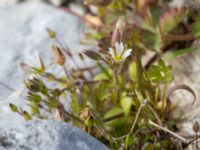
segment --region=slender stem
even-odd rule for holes
[[[153,21],[151,12],[149,6],[146,11],[146,15],[148,23],[152,28],[153,26]]]
[[[115,140],[121,140],[127,137],[127,135],[128,135],[133,132],[133,131],[138,119],[142,109],[146,104],[148,101],[145,99],[140,106],[135,118],[135,119],[129,132],[128,133],[123,135],[119,137],[112,137],[114,141]]]
[[[149,124],[159,129],[169,133],[175,137],[179,139],[184,142],[188,141],[186,140],[188,139],[186,139],[183,137],[182,137],[179,135],[171,131],[170,130],[159,125],[150,120],[149,119]]]
[[[70,13],[76,16],[83,21],[93,27],[97,27],[97,25],[96,25],[85,17],[81,15],[80,15],[74,11],[66,7],[61,7],[62,10],[66,12]]]
[[[90,84],[103,83],[108,83],[110,81],[106,79],[104,80],[99,80],[95,81],[95,80],[84,81],[81,83],[86,84]],[[77,81],[76,83],[75,81],[75,84],[79,84],[80,82],[81,81]]]
[[[109,140],[112,148],[113,143],[111,134],[110,133],[104,126],[104,122],[97,116],[92,112],[91,113],[91,117],[92,115],[93,119],[95,119],[97,123],[98,123],[105,133],[107,133],[109,137]]]
[[[13,92],[17,91],[15,90],[9,86],[4,83],[0,81],[0,85],[4,86],[4,87]]]
[[[108,118],[104,119],[103,122],[108,122],[113,120],[124,116],[124,113],[120,113],[118,114]]]
[[[198,147],[198,132],[196,132],[196,150],[200,149]]]
[[[149,109],[150,109],[156,118],[159,124],[162,125],[162,121],[161,120],[156,112],[148,102],[148,105]]]
[[[64,71],[67,78],[70,78],[70,76],[65,66],[63,64],[62,66]]]
[[[154,54],[150,59],[150,61],[149,59],[144,68],[147,70],[148,70],[153,63],[159,58],[160,58],[160,54],[158,53]]]
[[[64,53],[68,56],[69,56],[69,57],[72,61],[74,63],[75,67],[79,69],[80,68],[75,59],[74,58],[74,54],[72,54],[71,50],[68,45],[69,44],[63,43],[56,37],[55,39],[55,43],[56,41],[61,47]]]
[[[65,117],[68,118],[68,117],[73,120],[79,122],[81,124],[85,123],[81,120],[81,119],[77,117],[72,114],[68,113],[70,112],[64,111],[64,114],[68,115]]]
[[[130,133],[132,133],[136,124],[142,109],[146,104],[147,102],[147,100],[145,99],[140,106],[135,118],[135,119],[131,128]]]
[[[117,98],[117,102],[121,101],[120,100],[121,93],[120,89],[119,85],[120,87],[118,76],[118,70],[119,68],[117,67],[120,67],[115,65],[117,64],[114,64],[113,73],[114,80],[116,87]]]
[[[191,144],[193,143],[200,138],[200,136],[198,135],[196,136],[188,142],[186,144],[185,142],[184,148],[186,148]]]
[[[118,71],[116,67],[117,66],[114,66],[113,73],[114,81],[116,85],[119,85],[119,82],[117,72]]]

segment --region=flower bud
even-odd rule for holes
[[[193,131],[197,133],[198,132],[200,131],[200,127],[198,122],[196,120],[193,126]]]
[[[41,102],[42,98],[41,96],[35,93],[33,93],[30,91],[29,91],[26,97],[27,99],[37,104]]]
[[[47,92],[47,89],[45,85],[42,81],[43,80],[38,79],[34,77],[33,78],[27,79],[25,82],[26,87],[32,92],[40,92],[44,94],[48,93]]]
[[[18,112],[18,107],[15,105],[11,103],[9,105],[10,109],[14,112]]]
[[[56,37],[56,33],[52,30],[48,28],[47,27],[47,31],[50,38],[54,39]]]
[[[85,0],[84,3],[86,5],[91,5],[102,6],[106,6],[112,2],[112,0]]]
[[[121,16],[118,20],[116,24],[116,26],[112,36],[111,43],[112,47],[113,45],[114,47],[116,42],[120,43],[122,40],[125,28],[125,24],[126,26],[125,21],[125,17],[123,16]]]
[[[65,57],[61,49],[58,47],[54,45],[52,45],[52,47],[54,55],[54,59],[55,63],[60,65],[64,65],[65,61]]]
[[[28,112],[24,111],[23,110],[22,114],[25,120],[31,120],[32,118]]]
[[[40,90],[39,85],[35,82],[32,80],[29,79],[25,81],[25,84],[28,89],[33,92],[39,92]]]
[[[85,55],[94,60],[100,60],[101,59],[101,55],[99,53],[92,50],[86,50],[84,53]]]

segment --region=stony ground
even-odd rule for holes
[[[0,68],[0,82],[3,84],[0,84],[0,127],[4,127],[6,125],[15,123],[21,121],[18,115],[11,113],[7,103],[11,102],[21,104],[23,104],[23,98],[18,96],[21,91],[22,93],[23,85],[23,81],[26,76],[18,66],[19,62],[27,62],[33,65],[38,65],[37,55],[41,57],[41,58],[45,58],[45,63],[47,66],[50,65],[53,60],[52,57],[52,51],[50,47],[52,42],[48,36],[46,29],[50,28],[55,31],[60,42],[67,46],[71,49],[73,54],[76,58],[77,63],[81,68],[80,58],[76,57],[77,53],[86,48],[88,46],[81,45],[80,42],[84,35],[87,29],[82,21],[78,17],[71,14],[67,13],[60,9],[56,8],[49,4],[38,1],[33,0],[18,4],[10,4],[6,3],[6,5],[0,7],[0,59],[0,64],[4,64]],[[55,73],[58,75],[62,74],[59,69],[60,68],[56,69],[53,67]],[[75,67],[71,61],[67,61],[68,65],[70,67]],[[14,90],[11,90],[4,85],[12,88]]]

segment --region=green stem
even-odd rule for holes
[[[116,64],[114,64],[113,72],[113,76],[116,88],[115,86],[117,94],[117,102],[121,101],[120,100],[121,94],[119,81],[118,76],[118,71],[119,67],[118,69],[119,66],[116,66]]]
[[[119,82],[117,73],[117,69],[114,65],[113,73],[114,81],[116,85],[119,85]]]
[[[147,102],[147,100],[145,99],[140,106],[137,113],[135,118],[133,124],[129,133],[132,133],[136,124],[142,109],[146,104]]]
[[[157,120],[160,126],[161,124],[162,126],[162,122],[161,119],[160,119],[158,114],[157,113],[153,108],[149,102],[148,105],[148,106],[151,111]]]
[[[109,131],[105,128],[104,123],[102,120],[93,113],[91,112],[92,119],[93,118],[96,122],[96,124],[97,122],[105,133],[106,134],[107,134],[111,147],[113,147],[113,144],[112,137]]]
[[[143,69],[141,61],[141,52],[138,48],[138,50],[136,50],[136,60],[137,74],[137,81],[139,90],[141,93],[143,97],[145,97],[145,93],[143,87]]]
[[[164,106],[165,108],[166,98],[166,94],[167,88],[167,84],[165,82],[164,86],[163,91],[162,103],[161,110],[163,114],[164,117],[164,108],[165,110]]]

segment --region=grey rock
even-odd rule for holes
[[[0,149],[3,150],[108,150],[108,148],[95,139],[79,129],[68,124],[51,120],[32,120],[34,121],[29,121],[22,124],[16,127],[16,126],[11,127],[1,130],[0,131]]]
[[[50,28],[57,33],[57,38],[65,45],[67,44],[72,51],[73,54],[79,67],[81,67],[84,65],[81,61],[77,54],[88,47],[80,44],[82,38],[87,29],[82,21],[77,17],[71,14],[67,13],[62,10],[41,2],[39,1],[27,1],[29,2],[22,3],[8,7],[0,7],[0,73],[0,81],[12,88],[17,92],[14,93],[6,88],[0,83],[0,127],[4,127],[6,125],[19,122],[23,121],[19,116],[11,112],[8,106],[8,102],[17,103],[20,105],[24,103],[21,97],[17,99],[16,97],[19,96],[20,92],[23,88],[23,80],[27,77],[18,66],[18,62],[24,61],[35,66],[37,61],[34,56],[37,54],[43,59],[46,66],[50,66],[51,62],[53,61],[52,56],[52,51],[50,47],[52,43],[47,34],[46,29]],[[52,66],[50,71],[52,71],[59,76],[63,74],[58,66]],[[68,60],[66,65],[70,68],[74,68],[76,67],[72,61]],[[89,60],[87,63],[88,64],[92,63]]]
[[[15,5],[20,2],[27,1],[42,1],[48,3],[49,3],[56,6],[60,6],[65,0],[1,0],[0,3],[0,7],[9,7]]]
[[[15,5],[18,1],[19,0],[1,0],[0,3],[0,8],[3,7],[7,7]]]
[[[195,51],[188,53],[183,56],[177,58],[173,61],[171,63],[173,67],[174,80],[174,84],[183,84],[187,85],[193,89],[196,95],[196,101],[193,106],[192,104],[194,97],[188,92],[183,90],[179,91],[172,95],[173,104],[174,102],[177,106],[176,110],[175,115],[180,116],[181,116],[183,120],[178,124],[180,134],[187,137],[188,136],[195,136],[195,132],[193,130],[193,124],[197,121],[200,125],[200,75],[200,56],[200,48],[196,51]],[[174,0],[170,3],[172,7],[188,7],[197,8],[199,7],[198,2],[199,1],[191,0]],[[194,44],[199,47],[199,42],[198,40],[194,42]]]
[[[183,90],[175,93],[172,97],[173,103],[174,103],[178,106],[175,113],[176,115],[180,115],[184,118],[182,122],[179,124],[180,132],[181,132],[188,136],[189,135],[194,135],[193,129],[193,125],[195,121],[198,121],[200,124],[200,75],[199,77],[200,71],[200,67],[199,69],[200,63],[200,57],[199,59],[200,53],[200,48],[199,50],[192,52],[188,53],[185,55],[175,59],[175,60],[171,62],[171,63],[173,67],[173,71],[175,84],[183,84],[187,85],[193,89],[196,95],[196,101],[194,105],[192,105],[193,99],[194,99],[192,95],[188,92]]]
[[[172,2],[170,4],[171,7],[183,7],[194,6],[195,4],[195,0],[172,0]]]

